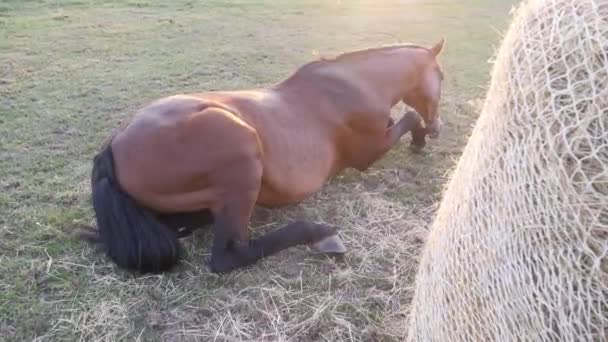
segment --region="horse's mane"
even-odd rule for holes
[[[390,45],[370,48],[346,52],[332,56],[330,55],[320,56],[315,60],[309,62],[301,66],[292,74],[291,78],[318,67],[330,64],[343,62],[354,59],[364,57],[372,53],[387,51],[389,51],[406,48],[413,49],[420,49],[429,50],[426,48],[418,45],[410,44],[398,44],[396,45]]]
[[[393,50],[406,48],[413,49],[422,49],[426,50],[426,48],[418,45],[410,44],[398,44],[394,45],[390,45],[370,48],[341,53],[341,54],[332,57],[328,56],[321,56],[318,61],[322,61],[337,62],[352,58],[363,57],[371,53],[386,51],[391,51]]]

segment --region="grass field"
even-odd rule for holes
[[[489,60],[506,26],[512,0],[260,1],[49,0],[45,1],[0,1],[0,272],[0,340],[56,340],[275,341],[391,341],[403,338],[419,253],[442,188],[469,135],[489,79]],[[221,276],[210,274],[203,263],[208,256],[210,233],[202,230],[183,241],[189,256],[175,272],[159,276],[136,277],[120,271],[73,236],[80,226],[94,224],[88,184],[92,157],[104,139],[137,108],[158,97],[181,92],[258,87],[278,82],[300,65],[322,54],[332,54],[354,49],[401,42],[431,45],[444,36],[448,38],[442,60],[446,76],[441,112],[447,126],[441,139],[430,143],[423,154],[412,154],[407,148],[409,137],[365,174],[349,171],[332,180],[322,191],[300,205],[278,210],[256,210],[252,232],[269,230],[296,218],[324,221],[339,226],[349,252],[341,261],[313,255],[305,248],[290,249],[253,266]]]

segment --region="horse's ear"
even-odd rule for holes
[[[442,37],[442,39],[430,49],[430,51],[433,56],[433,57],[437,57],[441,52],[443,48],[445,41],[445,37]]]

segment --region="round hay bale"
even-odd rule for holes
[[[489,91],[477,124],[447,187],[422,255],[408,329],[408,341],[606,341],[608,337],[608,0],[530,0],[519,6],[496,57]]]

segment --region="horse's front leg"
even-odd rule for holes
[[[419,122],[415,127],[411,129],[412,136],[412,140],[410,146],[410,147],[414,152],[418,152],[422,150],[426,144],[426,142],[425,138],[427,134],[427,129]]]
[[[422,126],[422,119],[419,114],[415,111],[409,110],[411,111],[407,111],[399,121],[391,126],[387,127],[386,133],[386,138],[387,150],[390,150],[395,144],[399,142],[400,138],[407,133],[411,131],[413,135],[415,131],[417,134],[420,128],[424,130],[424,126]]]
[[[414,137],[412,144],[420,144],[419,129],[425,130],[424,129],[420,115],[414,111],[407,111],[399,121],[391,125],[389,120],[389,127],[385,130],[384,135],[371,144],[371,148],[360,164],[356,168],[361,171],[365,171],[367,169],[378,160],[384,156],[393,146],[397,144],[402,136],[411,131]],[[424,136],[422,136],[422,140],[424,141]]]

